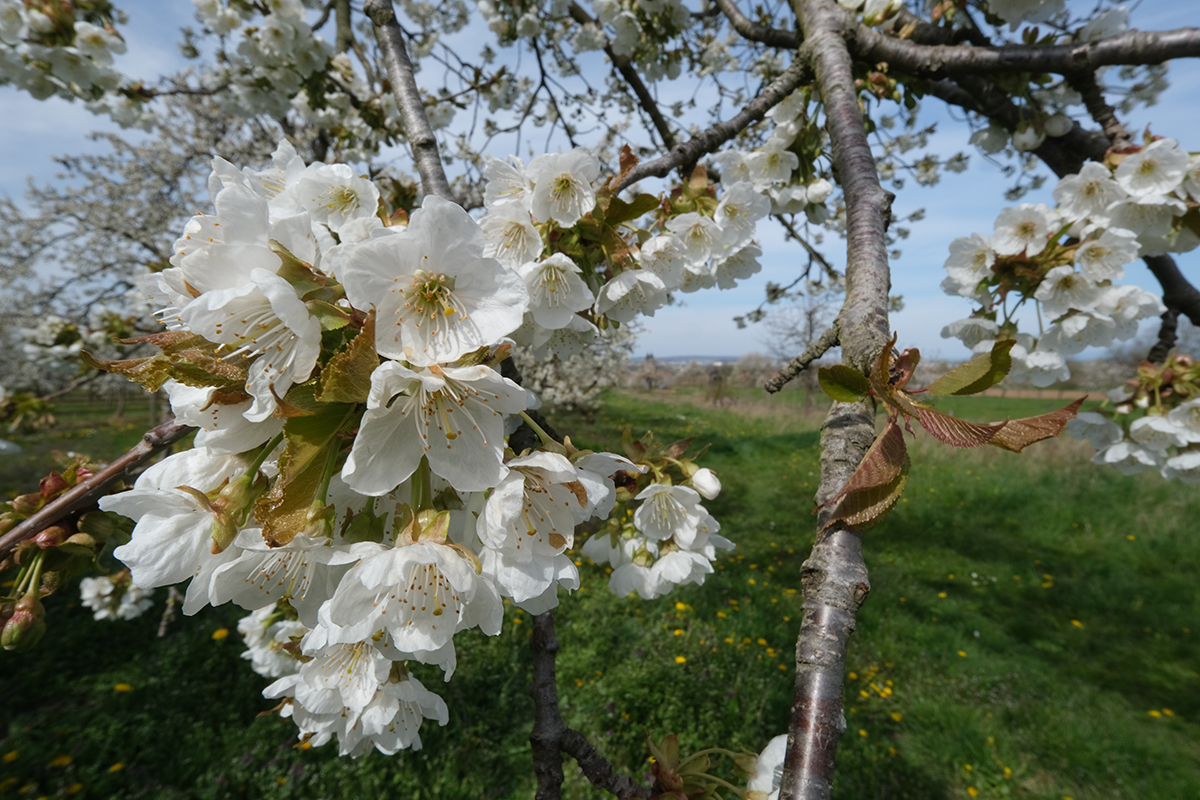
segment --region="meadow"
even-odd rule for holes
[[[926,800],[981,798],[1180,800],[1200,797],[1200,602],[1193,575],[1200,558],[1195,530],[1200,504],[1195,489],[1148,474],[1127,478],[1087,463],[1088,445],[1067,439],[1037,445],[1024,454],[950,450],[918,432],[906,496],[885,523],[864,535],[872,588],[852,638],[846,678],[846,733],[839,745],[835,798]],[[187,798],[531,798],[528,615],[508,606],[503,636],[459,635],[459,672],[445,685],[436,670],[413,670],[450,705],[450,724],[422,729],[423,751],[349,761],[324,748],[297,747],[293,723],[260,713],[274,705],[259,696],[267,681],[249,671],[236,630],[240,609],[226,607],[175,620],[157,637],[166,591],[158,590],[156,609],[134,622],[93,622],[72,591],[48,600],[50,631],[33,653],[0,653],[0,797]],[[622,429],[711,444],[703,463],[719,472],[725,492],[707,505],[737,545],[703,586],[686,586],[655,602],[611,595],[604,570],[580,558],[583,587],[557,610],[559,692],[564,717],[622,769],[639,777],[648,773],[647,737],[678,733],[685,752],[710,747],[755,751],[786,727],[792,687],[792,655],[800,618],[799,573],[812,541],[819,418],[795,391],[770,399],[742,389],[728,409],[705,407],[702,393],[613,393],[595,420],[561,414],[552,421],[579,445],[617,449]],[[49,434],[10,437],[26,449],[0,467],[0,491],[11,497],[67,450],[109,457],[139,437],[141,416],[110,424],[82,415]],[[941,407],[977,420],[1042,413],[1053,401],[963,397]],[[566,759],[566,797],[600,798]]]

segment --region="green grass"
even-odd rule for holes
[[[1193,530],[1200,502],[1189,488],[1151,475],[1127,478],[1084,462],[1088,447],[1072,441],[1044,443],[1022,455],[935,447],[919,432],[906,499],[884,524],[864,535],[872,588],[851,641],[846,692],[847,733],[839,745],[835,798],[926,799],[979,797],[1180,799],[1199,797],[1200,677],[1200,604],[1191,575],[1200,556]],[[174,621],[165,638],[156,638],[157,613],[130,623],[94,623],[67,591],[50,600],[50,633],[30,655],[0,654],[0,754],[17,753],[0,767],[0,788],[20,797],[63,796],[76,783],[81,797],[302,797],[523,798],[531,796],[528,616],[509,607],[503,636],[459,635],[459,671],[448,685],[429,669],[417,674],[450,705],[450,725],[422,729],[423,752],[339,760],[330,748],[296,749],[291,721],[254,716],[272,705],[258,696],[265,682],[244,666],[236,633],[216,642],[213,632],[234,626],[241,611],[229,607]],[[738,546],[702,587],[687,586],[656,602],[610,595],[602,569],[583,563],[583,588],[557,611],[559,688],[564,717],[622,769],[641,776],[647,771],[646,734],[678,733],[685,751],[714,746],[754,750],[785,729],[791,694],[790,662],[799,620],[798,575],[812,541],[811,497],[817,483],[817,415],[743,402],[724,410],[691,405],[677,395],[651,400],[634,393],[612,395],[594,423],[570,416],[553,420],[580,445],[616,447],[622,427],[656,430],[659,441],[689,436],[713,445],[703,463],[718,470],[726,490],[709,507]],[[974,419],[1028,416],[1063,402],[954,397],[955,412]],[[599,797],[566,761],[568,797]],[[70,765],[50,766],[59,755],[71,755]]]

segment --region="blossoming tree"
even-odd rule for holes
[[[15,573],[1,637],[7,650],[33,647],[46,625],[41,598],[109,548],[131,574],[84,585],[86,603],[104,617],[136,614],[146,589],[188,581],[184,613],[231,601],[252,613],[242,621],[256,670],[277,680],[264,691],[315,746],[336,740],[342,755],[420,747],[420,726],[449,720],[446,704],[405,667],[410,661],[439,666],[448,681],[457,667],[454,635],[469,628],[499,634],[502,597],[535,615],[532,742],[539,797],[559,796],[566,752],[593,783],[621,797],[684,796],[730,790],[669,737],[656,744],[653,785],[615,774],[600,752],[561,720],[555,691],[553,610],[580,581],[568,551],[586,524],[585,556],[612,567],[610,589],[652,598],[703,579],[729,541],[702,504],[722,488],[683,443],[626,438],[624,454],[583,451],[545,422],[509,355],[518,346],[538,361],[566,358],[666,304],[673,294],[732,285],[759,270],[761,226],[777,223],[810,254],[808,267],[831,272],[804,232],[822,224],[846,237],[845,299],[832,325],[767,386],[774,392],[836,344],[843,362],[819,374],[834,402],[823,430],[816,543],[805,566],[791,729],[748,762],[744,797],[827,798],[839,734],[845,646],[869,589],[860,536],[896,504],[910,471],[904,432],[914,421],[948,446],[1020,449],[1070,428],[1096,445],[1098,462],[1200,479],[1200,367],[1171,349],[1178,314],[1200,323],[1200,297],[1170,256],[1200,245],[1200,161],[1172,138],[1130,136],[1107,97],[1140,78],[1124,102],[1146,101],[1169,59],[1200,56],[1200,31],[1129,32],[1127,10],[1105,2],[1080,17],[1061,0],[944,0],[914,12],[895,0],[804,0],[747,14],[732,0],[689,6],[680,0],[479,2],[477,23],[463,2],[404,3],[405,27],[388,0],[254,3],[195,0],[203,31],[185,33],[186,53],[216,56],[186,77],[154,87],[115,72],[123,16],[108,1],[0,0],[0,78],[37,97],[73,97],[127,125],[153,126],[160,97],[203,93],[234,115],[271,120],[316,156],[306,160],[285,136],[264,166],[214,158],[207,184],[213,208],[186,221],[168,257],[128,277],[152,303],[163,330],[129,339],[159,352],[132,359],[86,356],[92,366],[168,392],[175,418],[97,473],[80,467],[48,478],[0,516],[0,567]],[[920,357],[888,323],[890,207],[899,154],[921,140],[919,132],[872,147],[868,135],[899,115],[915,130],[917,98],[931,97],[969,111],[971,145],[1025,162],[1038,157],[1060,177],[1054,202],[1000,209],[993,232],[950,241],[943,289],[976,305],[970,316],[946,326],[978,355],[926,388],[908,386]],[[1065,356],[1135,335],[1140,320],[1162,317],[1160,341],[1108,414],[1077,414],[1079,402],[1040,417],[981,425],[953,419],[920,397],[977,393],[1015,372],[1042,386],[1065,377]],[[396,191],[396,180],[350,167],[395,141],[407,144],[421,191]],[[525,162],[496,148],[545,127],[564,145]],[[1163,297],[1117,282],[1137,257],[1160,279]],[[920,183],[965,161],[929,157],[909,167]],[[195,444],[144,469],[124,492],[120,482],[192,430]],[[705,91],[716,100],[707,112],[662,99]],[[1016,308],[1034,304],[1047,324],[1018,331]],[[602,85],[579,65],[589,57],[609,70]],[[493,37],[476,57],[466,50],[485,25]],[[468,109],[474,121],[452,127],[455,112]],[[888,417],[876,436],[876,406]]]

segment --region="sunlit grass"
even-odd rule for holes
[[[918,431],[911,482],[897,511],[864,537],[872,588],[851,641],[845,696],[847,733],[840,741],[837,798],[1188,798],[1200,796],[1198,669],[1200,605],[1192,577],[1200,552],[1193,530],[1199,504],[1192,489],[1151,475],[1126,478],[1086,463],[1088,446],[1072,441],[1044,443],[1023,454],[945,449]],[[236,631],[237,609],[226,608],[175,621],[159,640],[157,612],[133,623],[94,623],[65,591],[50,600],[50,633],[31,655],[0,654],[0,790],[17,797],[64,796],[76,784],[87,797],[531,797],[528,615],[507,606],[504,636],[490,640],[472,631],[459,636],[459,672],[443,685],[436,670],[416,670],[428,687],[443,694],[452,710],[448,727],[422,729],[423,752],[349,762],[325,748],[297,749],[291,721],[254,716],[272,705],[258,695],[266,682],[246,668],[237,634],[214,640],[218,629]],[[678,733],[685,750],[716,746],[754,751],[785,729],[791,697],[793,648],[801,616],[798,574],[812,542],[812,495],[817,485],[817,413],[799,414],[744,403],[720,409],[632,394],[614,394],[594,424],[566,416],[553,421],[579,444],[617,448],[622,427],[656,430],[659,441],[694,436],[724,484],[722,497],[707,504],[737,545],[703,587],[687,586],[655,602],[610,595],[605,572],[579,557],[584,587],[555,614],[560,640],[558,683],[564,717],[625,771],[642,776],[648,769],[645,736]],[[974,419],[1035,415],[1065,402],[966,398],[955,411]],[[569,798],[599,797],[566,760]]]

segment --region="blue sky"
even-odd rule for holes
[[[944,276],[941,266],[951,239],[977,231],[990,234],[996,214],[1007,204],[1002,195],[1009,181],[977,154],[972,154],[971,167],[963,174],[946,174],[937,187],[923,188],[910,181],[895,203],[897,217],[925,208],[925,220],[911,225],[911,238],[901,243],[903,256],[893,264],[893,293],[904,295],[905,309],[891,318],[903,346],[919,346],[925,355],[958,358],[968,354],[958,342],[939,338],[942,326],[971,312],[967,301],[945,296],[937,286]],[[731,319],[759,305],[767,282],[788,283],[805,259],[795,244],[787,245],[772,231],[761,237],[764,251],[763,271],[734,290],[701,292],[682,296],[683,304],[665,308],[647,321],[638,349],[663,357],[691,355],[734,356],[766,348],[767,332],[761,325],[739,330]],[[46,182],[55,175],[51,155],[82,153],[102,148],[85,137],[93,130],[116,130],[116,126],[90,114],[81,105],[53,99],[41,103],[9,87],[0,87],[0,151],[9,155],[0,161],[0,192],[17,200],[24,193],[27,177]],[[129,75],[153,77],[185,66],[176,49],[178,27],[192,23],[192,4],[187,0],[125,0],[117,5],[130,13],[130,23],[121,29],[128,42],[128,53],[117,60],[117,67]],[[1158,106],[1137,110],[1126,118],[1131,129],[1140,130],[1152,122],[1155,133],[1178,138],[1185,150],[1200,151],[1200,65],[1193,61],[1173,64],[1169,76],[1171,86]],[[937,100],[928,101],[920,118],[923,124],[939,123],[928,150],[945,156],[962,150],[968,152],[966,126],[951,119]],[[1195,22],[1190,3],[1144,2],[1134,13],[1133,25],[1145,29],[1175,28]],[[836,266],[844,263],[844,242],[828,235],[821,249]],[[1127,268],[1127,281],[1154,290],[1156,285],[1140,262]],[[1200,255],[1194,252],[1179,259],[1185,273],[1196,281]],[[1028,195],[1022,202],[1050,202],[1051,179],[1040,193]]]

